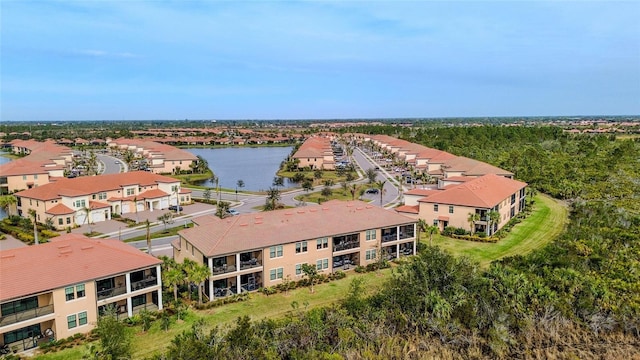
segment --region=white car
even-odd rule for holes
[[[237,210],[233,209],[229,209],[228,212],[229,214],[234,215],[238,215],[240,214]]]

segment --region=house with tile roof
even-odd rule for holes
[[[59,145],[52,141],[39,142],[34,140],[22,140],[16,139],[9,142],[13,153],[27,156],[0,165],[0,194],[4,194],[44,185],[56,179],[64,176],[64,170],[67,164],[71,163],[73,155],[72,150],[68,147]]]
[[[214,216],[205,216],[194,219],[195,227],[179,231],[179,238],[172,243],[175,260],[179,262],[189,259],[209,266],[210,276],[205,287],[205,292],[209,300],[244,291],[251,291],[279,284],[285,279],[297,280],[303,277],[302,267],[304,263],[315,265],[320,273],[329,273],[340,270],[349,270],[358,265],[365,266],[376,261],[381,257],[392,259],[416,253],[416,220],[376,206],[359,201],[346,202],[334,200],[320,205],[241,215],[220,219]]]
[[[162,174],[170,174],[175,173],[179,170],[188,170],[197,163],[198,159],[195,155],[185,150],[180,149],[173,146],[151,141],[139,139],[134,139],[120,138],[118,139],[107,139],[107,145],[112,148],[117,148],[123,150],[130,150],[135,154],[139,155],[147,160],[150,169],[153,173]]]
[[[526,183],[494,174],[488,174],[477,177],[456,179],[459,181],[441,181],[438,190],[410,191],[408,196],[417,195],[417,199],[413,198],[402,206],[395,209],[398,213],[418,219],[423,219],[429,224],[436,225],[441,231],[448,226],[470,229],[469,214],[478,214],[480,219],[473,224],[473,232],[484,232],[490,235],[494,233],[525,208]],[[490,225],[489,214],[492,210],[501,214],[498,222]]]
[[[181,189],[179,180],[165,176],[143,171],[74,178],[61,178],[54,182],[16,193],[18,214],[25,217],[33,209],[36,213],[36,220],[43,223],[48,219],[52,220],[53,226],[58,230],[111,219],[112,214],[124,214],[147,210],[151,211],[165,209],[171,205],[191,203],[191,191],[187,189]]]
[[[293,155],[292,158],[298,161],[298,168],[322,169],[325,170],[334,170],[336,165],[330,139],[326,137],[311,137],[304,142]]]
[[[131,246],[116,240],[90,239],[80,234],[66,234],[39,245],[0,251],[0,339],[0,346],[7,345],[20,351],[37,347],[41,342],[65,338],[78,333],[86,333],[94,328],[99,315],[111,307],[119,317],[130,317],[142,310],[162,310],[161,261]]]

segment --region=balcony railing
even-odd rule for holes
[[[42,316],[50,314],[54,312],[53,304],[45,306],[27,310],[11,314],[0,316],[0,326],[4,326],[36,318]]]
[[[100,300],[108,298],[119,295],[125,294],[127,290],[126,291],[126,286],[120,286],[118,287],[110,288],[99,290],[97,293],[98,300]]]
[[[384,235],[382,237],[382,242],[388,242],[397,240],[397,235],[395,232],[394,234],[390,234]]]
[[[361,245],[359,241],[351,241],[349,242],[345,242],[339,243],[334,245],[334,252],[352,249],[357,248]]]
[[[131,291],[133,291],[138,290],[157,285],[157,279],[154,277],[149,277],[149,278],[131,283]]]
[[[261,262],[257,259],[253,258],[253,259],[245,261],[241,261],[240,269],[243,270],[258,267],[262,266]]]
[[[214,266],[213,270],[213,274],[216,275],[226,273],[234,272],[236,271],[236,267],[235,264],[228,264],[230,265],[225,264],[224,265],[218,266]]]
[[[404,239],[416,237],[415,236],[413,231],[408,231],[410,232],[401,232],[399,237],[401,240]]]

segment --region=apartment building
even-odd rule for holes
[[[112,148],[120,149],[125,151],[129,150],[147,160],[150,169],[153,173],[162,174],[170,174],[175,173],[179,170],[190,170],[192,166],[197,163],[198,158],[190,152],[168,145],[146,140],[121,138],[119,139],[107,139],[107,145]]]
[[[23,140],[15,139],[9,143],[13,153],[27,156],[0,165],[0,195],[44,185],[56,179],[64,177],[64,171],[66,164],[71,163],[73,155],[72,150],[65,146],[58,145],[52,141],[39,142],[34,140]]]
[[[429,224],[437,225],[441,231],[448,226],[458,227],[470,230],[473,225],[473,232],[484,232],[490,235],[494,233],[525,208],[526,183],[493,174],[488,174],[478,177],[454,177],[441,180],[437,189],[413,189],[404,194],[405,198],[405,205],[395,208],[397,212],[416,219],[421,218]],[[488,216],[490,211],[496,211],[501,215],[497,223],[491,224]],[[476,221],[471,225],[469,221],[469,214],[478,214],[480,220]]]
[[[162,310],[161,261],[128,245],[116,240],[94,240],[78,234],[66,234],[43,244],[33,246],[0,251],[0,339],[0,346],[8,345],[12,349],[20,351],[37,347],[41,342],[64,338],[79,333],[86,333],[93,329],[99,316],[110,306],[119,317],[130,317],[143,309],[152,310]]]
[[[189,259],[207,265],[210,271],[210,277],[205,287],[205,292],[209,300],[244,291],[250,291],[279,284],[286,278],[297,280],[303,277],[302,264],[314,264],[321,273],[352,269],[358,265],[365,266],[383,257],[391,259],[416,253],[416,221],[408,217],[359,201],[346,202],[335,200],[320,205],[235,216],[223,219],[212,216],[204,216],[193,220],[196,226],[179,232],[180,238],[173,242],[175,260],[179,262]]]
[[[180,188],[180,180],[144,171],[131,172],[88,177],[80,177],[71,179],[62,178],[54,182],[15,193],[18,212],[21,216],[27,216],[30,210],[34,210],[36,214],[36,221],[41,222],[51,219],[53,226],[60,229],[109,220],[113,214],[124,214],[147,210],[153,211],[167,208],[171,205],[191,203],[191,190]]]
[[[294,159],[298,160],[298,168],[302,169],[307,167],[313,169],[334,170],[336,166],[330,139],[325,137],[313,137],[308,139],[303,143],[292,157]]]

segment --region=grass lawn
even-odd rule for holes
[[[543,194],[538,194],[535,198],[535,210],[529,217],[514,227],[509,235],[495,243],[481,243],[454,239],[442,236],[434,236],[434,244],[456,255],[466,255],[479,262],[483,266],[488,266],[491,261],[509,256],[526,254],[535,249],[542,247],[557,237],[563,230],[567,221],[567,208],[552,198]],[[428,236],[423,233],[421,241],[428,244]]]
[[[182,225],[178,225],[180,226],[170,227],[164,230],[158,232],[154,232],[150,234],[151,239],[153,239],[177,235],[178,231],[183,230],[185,227]],[[139,236],[124,240],[124,242],[131,242],[135,241],[146,240],[146,235]],[[189,228],[194,226],[193,223],[188,223],[187,226]]]
[[[233,325],[239,316],[249,315],[254,321],[266,318],[281,317],[294,310],[291,305],[294,301],[298,303],[300,310],[308,309],[328,305],[345,297],[348,293],[352,279],[357,276],[365,279],[365,288],[370,293],[379,290],[385,281],[390,278],[391,269],[385,269],[378,273],[374,272],[362,274],[349,272],[347,278],[314,286],[314,294],[310,293],[309,288],[302,288],[291,290],[288,294],[280,293],[268,296],[258,293],[252,293],[249,300],[207,310],[197,311],[191,310],[184,320],[179,323],[173,320],[168,332],[163,331],[160,327],[160,321],[156,321],[147,333],[141,333],[139,326],[130,329],[135,335],[133,339],[133,359],[139,359],[146,358],[163,351],[175,336],[183,331],[188,330],[197,319],[203,318],[210,327],[219,326],[223,328]],[[86,345],[77,347],[35,357],[42,360],[81,359],[86,350]]]

